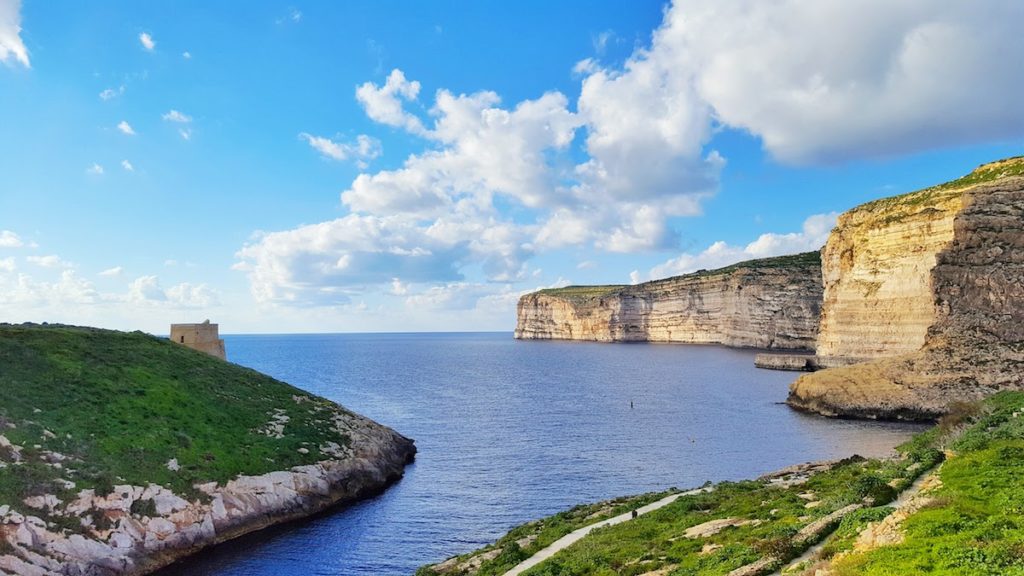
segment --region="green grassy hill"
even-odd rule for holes
[[[147,334],[53,325],[0,325],[0,432],[9,442],[0,442],[0,504],[19,505],[27,495],[55,494],[64,501],[82,488],[95,488],[99,494],[109,493],[115,484],[160,484],[179,494],[198,496],[193,483],[228,480],[240,474],[256,475],[331,458],[319,450],[333,442],[342,452],[350,442],[331,422],[340,415],[353,415],[333,403],[259,373]],[[173,458],[181,469],[174,471],[167,466]]]

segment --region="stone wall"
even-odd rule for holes
[[[748,262],[711,272],[702,272],[629,286],[581,287],[541,291],[523,296],[518,303],[515,337],[522,339],[565,339],[609,342],[634,341],[726,344],[730,346],[789,349],[814,349],[822,292],[818,253],[802,255]]]

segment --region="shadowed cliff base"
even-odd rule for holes
[[[610,342],[656,342],[713,343],[739,347],[802,350],[812,350],[816,339],[821,297],[820,253],[809,253],[744,262],[716,270],[705,271],[629,286],[577,286],[543,290],[523,296],[519,301],[515,337],[521,339],[559,339]]]

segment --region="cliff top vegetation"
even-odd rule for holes
[[[542,289],[535,293],[577,302],[596,299],[623,291],[637,289],[642,290],[647,286],[676,281],[680,279],[710,277],[730,274],[742,269],[754,271],[787,268],[820,267],[821,263],[821,256],[819,251],[744,261],[721,268],[710,270],[702,270],[678,276],[646,282],[636,285],[606,285],[584,286],[576,285],[559,288]]]
[[[100,495],[111,492],[116,484],[160,484],[180,494],[198,495],[193,483],[225,481],[241,474],[256,475],[328,459],[320,447],[347,446],[350,440],[337,431],[332,421],[355,416],[333,403],[262,374],[141,332],[128,333],[80,327],[36,325],[0,325],[0,462],[0,504],[20,505],[27,496],[53,494],[64,500],[82,488],[95,488]],[[172,471],[167,463],[175,458],[180,468]]]
[[[851,213],[873,212],[883,216],[885,224],[901,220],[906,216],[932,206],[937,206],[959,196],[966,190],[979,185],[989,183],[1003,178],[1024,176],[1024,156],[1017,156],[988,163],[981,165],[968,174],[960,178],[920,190],[868,202],[852,209]]]

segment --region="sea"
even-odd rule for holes
[[[919,425],[830,419],[794,411],[782,403],[796,374],[754,368],[754,351],[706,345],[517,341],[508,333],[418,333],[404,334],[242,335],[225,337],[229,361],[252,368],[339,403],[415,439],[419,454],[402,479],[377,497],[307,519],[262,531],[208,550],[160,572],[161,576],[411,575],[419,567],[489,544],[516,525],[586,503],[632,494],[756,477],[795,463],[859,455],[884,456],[923,427]]]

